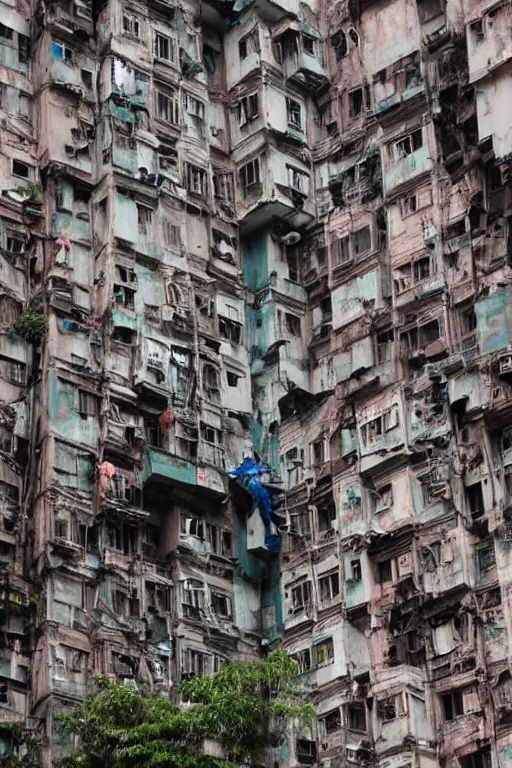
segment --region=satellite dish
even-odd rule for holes
[[[287,246],[292,246],[298,244],[301,240],[301,236],[297,231],[292,231],[287,234],[281,238],[280,237],[281,242]]]

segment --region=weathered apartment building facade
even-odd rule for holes
[[[282,646],[297,659],[300,683],[317,704],[318,722],[275,754],[277,763],[342,768],[363,763],[385,768],[505,768],[512,759],[512,681],[509,668],[512,480],[512,191],[509,166],[512,149],[512,8],[510,3],[469,0],[309,0],[107,0],[0,0],[0,458],[0,758],[12,748],[10,724],[19,723],[43,736],[42,765],[49,766],[70,747],[56,728],[55,715],[83,698],[95,673],[173,695],[185,675],[215,674],[227,658],[251,659]],[[252,456],[274,470],[269,478],[228,474]],[[41,313],[47,320],[43,339],[37,339]]]

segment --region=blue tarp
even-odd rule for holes
[[[269,469],[251,459],[246,458],[242,464],[236,469],[228,473],[236,476],[236,480],[240,486],[246,490],[251,496],[253,500],[252,512],[257,507],[265,527],[265,545],[269,550],[276,551],[280,549],[280,535],[271,533],[271,516],[273,509],[272,493],[261,483],[261,476],[269,471]]]

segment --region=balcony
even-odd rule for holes
[[[396,157],[394,162],[389,164],[385,172],[384,183],[386,194],[417,176],[430,172],[433,168],[433,161],[428,146],[422,146],[404,156]]]
[[[328,85],[327,72],[325,68],[322,55],[321,42],[317,37],[315,32],[311,29],[311,34],[300,34],[291,29],[285,34],[283,45],[284,49],[283,66],[285,77],[288,84],[305,88],[309,91],[315,92]]]
[[[419,51],[401,59],[375,75],[373,88],[374,94],[375,114],[380,115],[396,108],[420,94],[425,93],[425,85],[422,77]]]
[[[365,584],[362,579],[347,579],[345,582],[345,598],[347,610],[360,606],[366,603],[368,599],[367,598]]]
[[[170,454],[158,449],[147,447],[142,475],[142,481],[153,480],[197,486],[197,469],[196,465],[175,455]]]
[[[246,231],[260,229],[269,225],[275,226],[280,218],[288,231],[297,230],[309,226],[314,220],[315,210],[310,167],[302,161],[274,147],[269,147],[268,151],[255,160],[241,166],[239,170],[243,196],[239,208],[241,225]]]

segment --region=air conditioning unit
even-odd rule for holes
[[[508,372],[507,373],[512,371],[512,354],[507,354],[502,356],[499,360],[499,370],[500,374]]]

